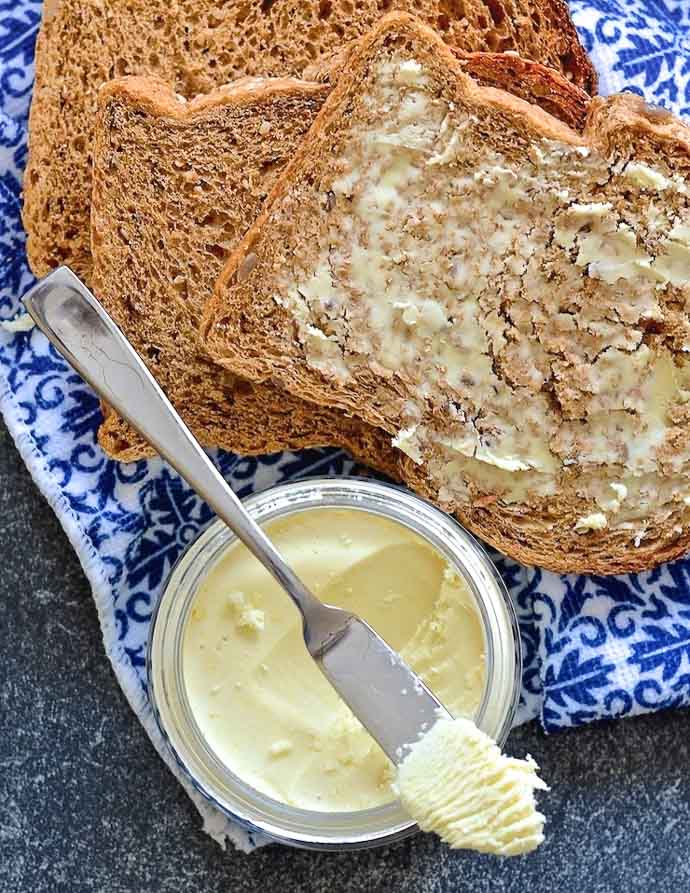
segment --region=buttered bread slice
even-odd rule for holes
[[[593,100],[584,136],[510,94],[475,82],[435,33],[410,16],[392,14],[360,45],[261,217],[229,262],[206,311],[203,329],[209,351],[220,364],[258,381],[271,377],[303,398],[340,407],[387,431],[404,456],[404,477],[494,545],[517,559],[562,571],[620,572],[642,569],[685,552],[690,542],[690,320],[690,181],[690,132],[682,123],[628,95]]]
[[[197,437],[205,444],[245,454],[328,445],[340,445],[361,460],[397,478],[400,455],[384,432],[327,404],[317,407],[273,385],[243,382],[212,362],[197,341],[201,312],[230,253],[260,213],[265,198],[297,150],[329,93],[330,87],[291,79],[245,78],[186,103],[159,79],[132,77],[112,81],[101,90],[94,145],[92,211],[92,280],[96,294],[134,345]],[[549,105],[563,120],[584,123],[589,97],[554,71],[506,54],[473,54],[471,62],[475,76]],[[98,441],[110,456],[129,462],[151,454],[151,448],[127,423],[106,407]]]

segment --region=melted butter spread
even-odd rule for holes
[[[380,62],[369,79],[366,101],[334,161],[333,179],[322,186],[330,197],[316,260],[286,259],[283,285],[274,299],[293,314],[308,363],[328,377],[347,383],[365,365],[405,398],[400,428],[392,444],[427,469],[445,507],[452,511],[483,491],[509,504],[569,494],[580,502],[579,518],[599,511],[611,482],[624,480],[630,496],[606,516],[606,527],[623,527],[641,516],[659,522],[673,513],[687,514],[683,501],[690,473],[690,440],[687,436],[690,273],[690,194],[684,178],[639,162],[613,162],[587,147],[543,139],[512,152],[487,144],[481,108],[449,103],[440,98],[420,62],[401,56]],[[578,533],[603,528],[579,524]]]
[[[403,805],[422,830],[436,833],[451,846],[504,856],[518,855],[532,851],[543,841],[544,816],[536,810],[534,791],[549,789],[536,774],[537,766],[531,758],[522,760],[505,757],[494,742],[467,719],[445,720],[441,719],[412,748],[398,768],[395,785]]]
[[[242,545],[234,544],[200,584],[184,634],[183,673],[190,706],[203,736],[219,759],[249,785],[274,799],[301,808],[325,811],[350,811],[378,806],[391,801],[393,768],[384,754],[336,694],[306,652],[297,611],[275,581]],[[485,686],[484,638],[475,603],[465,583],[427,542],[397,523],[355,510],[316,509],[265,525],[268,534],[293,568],[321,600],[352,610],[372,625],[422,677],[455,716],[474,716]]]

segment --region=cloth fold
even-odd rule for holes
[[[209,833],[221,842],[227,838],[247,850],[264,841],[223,818],[185,780],[156,728],[146,691],[145,650],[150,616],[168,572],[186,545],[212,520],[210,510],[158,459],[123,466],[106,459],[96,443],[96,432],[101,419],[98,399],[37,331],[0,331],[0,410],[31,475],[60,520],[92,586],[106,649],[118,681],[156,747],[197,805]],[[690,560],[681,560],[646,573],[615,577],[559,576],[494,555],[519,613],[524,665],[519,722],[538,717],[548,732],[599,720],[690,704]],[[690,4],[680,0],[575,0],[570,7],[584,44],[599,71],[602,94],[627,88],[682,115],[690,115]],[[28,113],[33,75],[32,59],[42,5],[37,0],[0,0],[0,319],[9,320],[20,311],[20,297],[33,281],[27,266],[20,214],[21,179],[26,157]],[[216,454],[218,466],[240,496],[303,475],[353,473],[353,464],[341,451],[315,450],[254,458]]]

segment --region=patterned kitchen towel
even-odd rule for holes
[[[120,684],[161,755],[180,776],[157,731],[147,699],[144,657],[149,618],[168,572],[183,548],[212,520],[210,510],[159,460],[120,465],[106,459],[95,443],[100,417],[98,400],[36,330],[0,331],[0,405],[7,425],[35,481],[58,516],[90,579],[102,626],[105,647]],[[527,568],[501,557],[496,558],[519,612],[525,663],[520,721],[539,716],[548,732],[606,717],[620,717],[690,703],[690,560],[679,561],[648,573],[613,578],[562,576]],[[602,91],[629,89],[682,114],[690,114],[690,2],[684,0],[576,0],[571,4],[577,27],[600,72]],[[18,313],[20,297],[33,281],[26,264],[20,214],[21,177],[26,157],[27,120],[32,84],[32,59],[41,10],[38,0],[0,0],[0,318],[10,320]],[[226,454],[217,457],[221,469],[240,496],[301,474],[349,474],[353,464],[339,452],[312,451],[247,459]],[[221,842],[228,838],[247,850],[262,841],[224,819],[181,778],[204,818],[206,829]]]

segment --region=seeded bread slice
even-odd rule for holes
[[[131,77],[115,81],[102,88],[96,128],[92,222],[95,291],[143,357],[202,442],[245,454],[328,444],[339,444],[370,464],[395,476],[398,456],[384,431],[347,418],[342,411],[306,404],[272,385],[249,385],[212,363],[198,345],[198,325],[203,307],[228,256],[261,211],[263,201],[315,119],[331,88],[292,80],[246,79],[185,104],[160,80]],[[585,120],[588,96],[553,71],[535,63],[523,63],[536,100],[548,100],[566,120]],[[109,455],[125,462],[152,454],[148,444],[107,407],[98,440]],[[512,56],[488,54],[484,75],[508,89],[525,89]]]
[[[239,0],[220,4],[212,0],[45,0],[36,53],[36,71],[30,121],[30,149],[24,185],[24,222],[28,235],[28,256],[33,271],[40,276],[64,262],[89,281],[92,267],[88,232],[91,185],[92,143],[98,89],[103,83],[122,75],[158,75],[187,99],[242,76],[294,76],[347,41],[366,32],[387,8],[416,11],[421,18],[437,27],[451,45],[467,50],[513,50],[562,71],[573,83],[594,94],[597,77],[577,37],[564,0],[357,0]]]
[[[678,121],[628,95],[593,100],[584,136],[507,92],[477,84],[432,30],[406,15],[388,17],[358,49],[260,218],[228,263],[205,314],[203,332],[211,356],[237,373],[260,381],[270,376],[300,397],[343,408],[388,431],[395,446],[405,453],[404,480],[458,516],[483,538],[518,560],[562,571],[612,573],[644,569],[686,552],[690,539],[690,319],[690,131]]]

